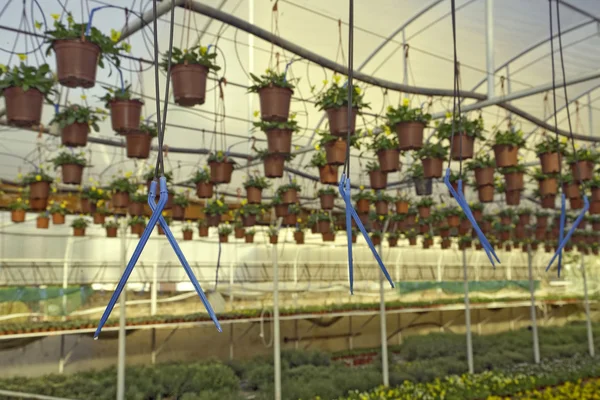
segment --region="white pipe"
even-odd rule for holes
[[[494,44],[493,9],[493,0],[486,0],[485,10],[486,18],[486,56],[487,78],[487,88],[488,98],[493,98],[495,94],[495,90],[494,73],[495,69],[494,64]]]

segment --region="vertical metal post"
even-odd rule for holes
[[[487,92],[488,98],[494,98],[495,94],[494,69],[494,45],[493,12],[493,0],[486,0],[485,10],[486,16],[486,58],[487,80]]]
[[[589,135],[591,136],[595,136],[593,130],[594,130],[593,119],[593,112],[592,105],[591,94],[589,91],[587,95],[588,108],[589,128]]]
[[[536,364],[540,364],[540,353],[538,333],[537,326],[537,312],[535,300],[535,288],[532,269],[532,258],[531,245],[529,245],[528,250],[528,271],[529,287],[531,299],[530,312],[531,324],[532,328],[533,342],[534,360]]]
[[[151,297],[151,305],[150,312],[151,316],[156,315],[157,311],[157,296],[158,286],[157,288],[158,270],[157,272],[158,262],[154,262],[152,269],[152,274]],[[156,329],[152,327],[151,334],[151,363],[154,365],[156,362]]]
[[[473,374],[474,372],[473,358],[472,337],[471,326],[470,309],[469,296],[468,275],[466,257],[466,250],[463,248],[462,253],[463,269],[464,291],[465,317],[466,337],[467,353],[468,369],[469,373]]]
[[[274,325],[273,329],[274,357],[274,370],[275,400],[281,400],[282,396],[281,389],[281,373],[280,340],[279,300],[278,295],[278,261],[277,246],[275,243],[272,247],[273,278],[273,321]]]
[[[389,373],[388,362],[387,339],[386,312],[384,290],[385,278],[383,274],[380,269],[379,273],[380,275],[379,283],[380,301],[380,323],[381,345],[382,368],[383,382],[383,386],[389,386]],[[382,255],[382,246],[383,245],[379,244],[378,249],[380,256]]]
[[[511,82],[509,65],[506,65],[506,88],[507,94],[510,94],[511,92]],[[515,129],[514,128],[512,124],[512,113],[509,112],[508,114],[509,122],[511,126],[511,129]]]
[[[118,350],[117,390],[117,400],[125,400],[125,372],[126,350],[126,333],[125,329],[126,321],[126,297],[127,289],[125,287],[120,296],[119,321]],[[123,273],[127,265],[127,247],[126,243],[127,227],[126,220],[122,218],[121,227],[121,273]]]
[[[587,335],[588,341],[588,347],[590,356],[594,358],[595,354],[594,343],[590,309],[590,305],[588,295],[587,283],[586,270],[584,262],[584,256],[582,253],[581,258],[581,269],[583,281],[584,297],[584,305],[586,316]]]

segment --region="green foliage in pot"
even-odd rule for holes
[[[329,88],[318,94],[315,105],[321,110],[340,108],[348,106],[348,88],[344,85],[339,85],[341,78],[338,74],[334,74],[333,81]],[[352,103],[352,107],[358,109],[359,111],[364,108],[370,108],[369,104],[364,101],[363,95],[361,89],[355,85],[353,86]],[[323,82],[327,85],[327,80]]]
[[[249,229],[246,229],[245,231],[245,235],[248,236],[254,236],[256,234],[256,230],[253,228]]]
[[[62,151],[58,156],[50,160],[56,168],[57,167],[68,164],[74,164],[79,165],[85,167],[87,163],[84,152],[77,153],[65,151]]]
[[[436,143],[424,143],[423,147],[417,151],[417,156],[421,159],[425,159],[429,158],[434,159],[446,159],[448,155],[448,146],[445,146],[440,142]]]
[[[144,225],[145,226],[147,222],[146,218],[143,216],[132,216],[128,221],[128,226]]]
[[[133,99],[133,94],[131,91],[131,83],[122,89],[120,88],[116,90],[110,87],[106,86],[102,86],[106,91],[105,95],[98,98],[104,102],[106,108],[110,108],[110,104],[114,101],[125,101]]]
[[[103,118],[99,117],[100,112],[98,110],[94,110],[90,107],[79,105],[70,105],[54,115],[53,119],[50,122],[50,124],[57,123],[62,130],[65,127],[75,123],[84,123],[91,127],[96,132],[100,131],[98,124]],[[105,111],[100,109],[103,113]]]
[[[394,195],[393,201],[396,202],[410,202],[411,198],[411,196],[407,193],[403,192],[398,192],[395,197]]]
[[[479,169],[491,167],[495,167],[495,161],[490,155],[486,153],[486,154],[477,155],[473,159],[466,162],[466,169],[472,171]]]
[[[130,178],[126,176],[118,177],[113,180],[109,185],[109,189],[111,192],[115,192],[134,193],[137,189],[138,185]]]
[[[381,238],[383,235],[382,231],[378,230],[371,232],[371,238]]]
[[[404,236],[408,239],[415,238],[417,237],[418,233],[415,228],[412,228],[404,232]]]
[[[596,163],[600,160],[600,155],[595,149],[587,148],[582,148],[578,149],[576,148],[574,152],[567,150],[565,152],[565,156],[568,164],[573,164],[578,161],[587,161],[591,162]]]
[[[376,153],[383,150],[393,150],[398,149],[399,144],[397,135],[396,135],[382,133],[375,136],[372,142],[367,147],[372,150]]]
[[[374,196],[372,197],[372,201],[383,201],[387,203],[394,201],[394,197],[393,197],[382,190],[380,190],[375,192]]]
[[[332,217],[330,213],[323,210],[318,210],[317,212],[313,214],[316,221],[332,221]]]
[[[267,234],[270,236],[277,236],[279,232],[276,226],[270,225],[267,230]]]
[[[261,120],[253,122],[254,128],[259,129],[264,132],[266,132],[275,129],[284,130],[288,130],[294,132],[298,132],[300,129],[296,120],[295,121],[296,113],[291,113],[287,121],[265,121]]]
[[[214,200],[209,200],[204,210],[205,214],[213,216],[217,215],[221,215],[227,213],[229,208],[228,209],[228,205],[223,202],[222,199],[216,199]]]
[[[218,231],[219,236],[229,236],[233,231],[233,230],[229,223],[225,223],[220,225],[219,224]]]
[[[281,205],[283,201],[283,200],[280,193],[277,192],[271,199],[270,205],[272,206]]]
[[[533,211],[532,210],[531,208],[525,207],[520,207],[522,208],[518,208],[516,212],[517,215],[531,215]]]
[[[294,86],[286,77],[286,72],[280,73],[276,72],[269,68],[265,70],[265,73],[258,76],[252,73],[249,74],[253,82],[253,84],[248,88],[248,92],[253,93],[258,93],[260,89],[272,87],[287,88],[293,90]]]
[[[535,153],[539,156],[543,154],[550,153],[564,153],[566,149],[566,142],[559,141],[556,137],[551,134],[544,134],[542,137],[542,141],[535,145]]]
[[[155,170],[156,169],[152,168],[146,172],[142,177],[143,181],[151,181],[155,179]],[[167,171],[163,173],[166,180],[166,182],[172,182],[173,178],[173,172],[171,171]],[[158,192],[159,188],[157,185],[157,190]]]
[[[460,216],[464,214],[461,208],[457,207],[449,206],[442,209],[442,215],[446,217],[455,216]]]
[[[424,175],[423,167],[421,163],[417,163],[413,162],[409,168],[408,170],[408,174],[410,175],[412,179],[418,180],[419,179],[423,179]]]
[[[459,237],[458,242],[460,244],[467,244],[467,245],[472,243],[473,239],[471,236],[467,235],[464,235]]]
[[[366,167],[367,172],[377,171],[381,170],[380,164],[378,162],[374,161],[367,162],[365,169]]]
[[[103,225],[104,228],[119,228],[120,225],[118,221],[116,220],[107,220]]]
[[[530,176],[536,181],[540,181],[552,178],[555,178],[559,176],[559,174],[544,174],[541,169],[542,168],[536,167],[530,172]]]
[[[250,204],[246,203],[244,203],[238,208],[237,212],[238,214],[243,216],[248,215],[256,215],[260,214],[263,209],[264,208],[260,205],[256,204]]]
[[[493,134],[494,138],[494,142],[493,145],[507,145],[507,146],[523,148],[525,145],[524,134],[522,130],[514,130],[514,131],[510,129],[506,130],[502,130],[496,129]]]
[[[154,138],[158,136],[158,131],[157,124],[154,122],[147,121],[143,120],[140,124],[139,129],[138,127],[139,132],[149,135]]]
[[[359,192],[352,195],[352,200],[357,201],[365,199],[371,202],[374,200],[374,194],[372,191],[368,190],[360,190]]]
[[[8,209],[12,211],[19,210],[25,210],[25,211],[29,210],[30,206],[29,205],[29,200],[23,200],[20,196],[13,201],[9,203],[8,208]]]
[[[290,204],[288,207],[288,213],[291,214],[297,215],[301,213],[302,211],[300,205],[296,204]]]
[[[388,239],[398,239],[400,237],[400,233],[396,231],[397,232],[388,232],[387,235]]]
[[[81,229],[83,229],[89,226],[89,222],[86,218],[80,217],[78,218],[77,218],[71,223],[71,227]]]
[[[316,150],[320,150],[324,148],[328,144],[335,141],[340,140],[345,142],[346,137],[342,138],[337,136],[331,135],[329,131],[316,131],[320,138],[315,147]],[[360,136],[357,134],[351,136],[350,141],[350,146],[356,149],[360,150],[361,145],[360,142]]]
[[[410,107],[410,99],[405,98],[402,104],[396,108],[389,105],[386,111],[387,125],[392,127],[402,122],[419,122],[426,126],[430,122],[432,117],[431,114],[424,112],[422,108],[414,108]]]
[[[216,47],[214,47],[214,52],[209,52],[207,47],[198,45],[188,49],[181,49],[174,46],[170,55],[171,61],[171,66],[182,64],[191,64],[202,65],[213,71],[218,71],[222,68],[217,65],[215,61],[217,56]],[[169,54],[165,53],[162,57],[162,60],[160,64],[164,71],[167,71],[169,62]]]
[[[103,189],[95,186],[89,187],[83,187],[81,194],[81,198],[90,200],[93,203],[97,203],[101,200],[107,200],[109,197],[107,192]]]
[[[231,158],[230,158],[222,151],[218,151],[216,152],[212,152],[210,153],[208,158],[208,162],[226,162],[230,163],[235,164],[235,161]]]
[[[182,226],[182,232],[188,232],[193,231],[193,226],[191,222],[192,221],[186,221]]]
[[[49,97],[57,93],[53,88],[55,81],[50,72],[50,67],[46,64],[36,67],[21,63],[17,66],[9,67],[0,64],[0,93],[6,89],[12,87],[20,87],[24,92],[30,89],[36,89],[42,93],[48,102],[52,103],[54,101]]]
[[[325,187],[323,187],[318,190],[317,192],[317,196],[326,195],[335,195],[333,196],[337,197],[337,192],[333,187],[329,186]]]
[[[516,211],[514,209],[510,208],[505,208],[498,211],[498,215],[502,217],[513,217],[516,215]]]
[[[452,128],[454,125],[455,141],[461,140],[455,136],[460,133],[466,133],[467,136],[483,140],[484,124],[482,116],[472,120],[470,120],[464,115],[460,117],[456,116],[454,118],[450,117],[448,121],[445,120],[439,123],[437,131],[438,138],[443,139],[451,140],[452,136]]]
[[[526,167],[522,164],[516,164],[518,165],[508,167],[504,167],[499,169],[499,172],[503,175],[514,173],[525,173],[526,169]]]
[[[291,153],[287,154],[281,153],[271,153],[266,149],[259,149],[261,150],[256,150],[256,155],[257,156],[253,157],[261,160],[264,160],[269,157],[272,156],[276,155],[284,158],[285,161],[290,161],[294,159],[296,155]]]
[[[50,214],[55,214],[66,215],[68,211],[66,202],[57,202],[53,200],[49,200],[49,206],[47,209]]]
[[[281,194],[286,192],[289,190],[295,190],[300,193],[301,189],[301,188],[296,181],[297,180],[293,180],[289,183],[281,186],[277,189],[277,193]]]
[[[173,202],[174,204],[184,208],[188,207],[190,202],[188,197],[183,193],[177,193],[174,197]]]
[[[546,217],[550,216],[550,212],[539,209],[536,209],[535,214],[535,216],[539,218],[540,217]],[[599,218],[600,220],[600,216],[598,216]]]
[[[129,53],[131,49],[130,45],[125,41],[119,42],[120,36],[120,32],[111,29],[111,36],[109,37],[96,28],[92,26],[89,32],[89,35],[85,35],[85,41],[96,44],[100,48],[102,56],[98,58],[98,65],[102,68],[104,68],[103,58],[105,58],[117,68],[120,68],[120,61],[119,52]],[[85,31],[86,33],[87,24],[76,24],[70,12],[66,17],[67,23],[66,27],[60,19],[55,19],[53,24],[54,30],[50,30],[45,32],[47,36],[46,43],[50,44],[46,52],[47,57],[51,53],[55,41],[62,40],[81,40]]]
[[[484,204],[479,202],[470,202],[469,205],[471,210],[474,211],[483,211],[484,207]]]
[[[135,203],[146,203],[147,201],[148,195],[138,191],[139,192],[130,193],[130,202]]]
[[[206,183],[210,182],[210,177],[211,179],[209,168],[205,166],[205,167],[200,169],[196,171],[192,178],[192,182],[196,184],[201,183]]]
[[[268,188],[271,186],[271,182],[266,178],[262,176],[254,175],[250,175],[243,184],[244,188],[250,188],[248,187],[257,188],[263,190]]]
[[[314,152],[312,157],[309,163],[309,166],[314,167],[323,167],[327,165],[327,161],[326,154],[324,151],[317,151],[315,152]]]
[[[434,202],[433,198],[428,196],[424,196],[420,198],[416,205],[418,207],[429,207],[433,206]]]
[[[22,180],[23,184],[28,185],[38,182],[46,182],[51,183],[55,180],[51,176],[46,173],[43,168],[40,168],[36,170],[38,171],[31,172],[23,176]]]

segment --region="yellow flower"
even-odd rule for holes
[[[102,199],[101,199],[97,201],[97,206],[99,206],[99,207],[104,205],[105,201]]]
[[[301,217],[300,219],[299,217],[297,220],[298,223],[301,223],[302,221]]]
[[[452,113],[448,111],[449,112],[446,112],[445,116],[446,118],[450,118],[452,117]]]
[[[242,199],[241,201],[241,205],[245,205],[247,203],[247,199]]]
[[[318,142],[317,145],[316,143],[314,147],[315,149],[315,150],[319,151],[320,149],[320,145]]]
[[[388,125],[384,125],[383,129],[385,134],[386,135],[390,135],[392,133],[390,127]]]
[[[201,46],[199,50],[199,52],[201,55],[205,55],[207,52],[207,47],[203,46]]]
[[[324,86],[328,84],[328,80],[326,78],[325,80],[324,78],[323,83]]]
[[[22,179],[22,173],[18,173],[17,175],[18,179]]]
[[[359,188],[360,190],[364,190],[365,188],[365,186],[364,185],[360,185]]]
[[[380,215],[379,218],[382,222],[384,220],[384,216],[382,215]]]
[[[222,157],[223,156],[223,152],[222,151],[218,151],[217,154],[218,157]]]
[[[125,173],[125,177],[128,178],[130,178],[132,176],[132,172],[130,171],[129,171]]]
[[[111,34],[110,36],[112,41],[114,42],[118,42],[121,36],[121,32],[117,31],[113,29],[111,29]]]
[[[92,186],[91,189],[91,191],[96,191],[96,187],[94,186]]]
[[[18,54],[18,56],[21,61],[25,61],[27,58],[28,57],[24,54]]]
[[[403,101],[402,105],[403,104],[405,106],[409,106],[410,104],[410,100],[408,98],[404,98]]]
[[[253,114],[255,116],[253,117],[258,117],[260,113],[259,112],[258,110],[255,110]]]
[[[103,189],[98,189],[97,191],[99,195],[102,195],[104,193]]]
[[[60,15],[58,14],[51,14],[51,16],[54,20],[58,20],[60,17]]]
[[[22,199],[20,196],[18,199],[17,197],[17,202],[21,202],[22,200]]]
[[[338,74],[334,74],[333,76],[333,80],[336,84],[340,84],[339,83],[341,79],[341,78]]]
[[[51,191],[53,192],[51,193],[57,193],[57,188],[56,187],[52,187]]]
[[[125,52],[130,53],[131,51],[131,46],[130,44],[125,42],[125,43],[122,44],[122,47]]]
[[[166,217],[167,216],[167,212],[165,211],[163,211],[162,214],[163,217]]]
[[[36,175],[35,179],[37,180],[35,181],[40,181],[42,180],[42,176],[38,174],[39,175]]]
[[[358,94],[361,94],[362,91],[360,87],[356,86],[355,88],[355,92]]]
[[[221,200],[217,200],[216,202],[219,207],[223,206],[223,202]]]
[[[38,21],[36,21],[34,25],[36,29],[39,29],[37,30],[41,29],[42,25],[42,23]]]

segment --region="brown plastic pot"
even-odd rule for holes
[[[417,242],[417,241],[416,237],[410,237],[409,240],[409,245],[412,246],[416,246]]]
[[[388,243],[389,247],[397,247],[398,239],[397,237],[389,237],[388,239]]]
[[[101,50],[99,46],[91,42],[85,41],[77,39],[71,40],[55,40],[52,46],[56,54],[58,80],[61,85],[72,88],[79,87],[86,88],[90,88],[95,85],[96,77],[96,72]]]
[[[594,163],[590,161],[579,161],[570,165],[573,177],[576,182],[581,180],[586,181],[593,179],[593,173]]]
[[[555,203],[556,195],[546,195],[548,196],[543,196],[541,199],[541,204],[542,208],[547,209],[554,209],[555,207]]]
[[[596,188],[592,188],[591,191],[591,197],[590,201],[593,202],[600,202],[600,187]]]
[[[460,224],[460,220],[459,216],[453,215],[447,217],[447,222],[449,227],[454,228],[458,227]]]
[[[541,165],[542,173],[547,174],[551,174],[560,172],[561,157],[560,153],[544,153],[539,155]]]
[[[228,243],[228,235],[219,235],[219,242],[222,243]]]
[[[54,213],[52,214],[51,215],[52,219],[52,223],[55,225],[61,225],[65,224],[65,215],[58,213]]]
[[[326,233],[331,231],[331,222],[327,220],[319,220],[321,221],[317,221],[317,231],[320,233]]]
[[[300,231],[296,231],[295,233],[294,231],[294,239],[296,243],[297,244],[304,244],[305,236],[304,237],[304,232]]]
[[[563,184],[563,192],[568,199],[579,198],[581,197],[579,186],[577,183],[573,182],[568,184]],[[552,193],[555,194],[557,193]]]
[[[137,133],[131,132],[125,135],[126,141],[127,157],[130,158],[141,159],[145,159],[149,158],[152,140],[152,136],[144,133]]]
[[[356,209],[357,213],[361,214],[368,213],[369,211],[370,205],[368,199],[359,199],[356,203]]]
[[[289,154],[291,151],[291,140],[293,131],[286,129],[273,129],[266,131],[268,151],[270,153],[276,153]]]
[[[335,196],[332,194],[322,194],[319,196],[320,200],[321,209],[325,210],[329,210],[333,209],[335,200]]]
[[[496,167],[500,168],[505,167],[509,167],[518,165],[518,146],[500,145],[494,145],[493,149],[495,156]]]
[[[348,123],[348,108],[344,106],[339,108],[330,108],[326,110],[327,115],[329,124],[330,133],[335,136],[346,136],[349,130]],[[355,125],[357,110],[358,109],[354,108],[352,114],[352,120],[350,130],[353,133],[355,129]]]
[[[50,219],[47,217],[38,217],[36,220],[36,228],[39,229],[48,229],[49,227],[49,223]]]
[[[41,181],[39,182],[34,182],[29,185],[29,199],[48,199],[50,191],[50,186],[49,182]]]
[[[376,214],[379,215],[387,215],[389,209],[389,205],[387,201],[383,200],[379,200],[375,201],[375,206]]]
[[[30,199],[29,202],[30,200],[29,206],[32,211],[39,211],[46,210],[48,203],[48,198],[43,199],[39,198],[41,199]]]
[[[483,217],[483,213],[482,210],[472,210],[472,214],[475,220],[475,221],[479,222],[481,221]]]
[[[178,220],[183,221],[185,218],[185,208],[180,205],[176,204],[172,206],[172,216],[173,220]]]
[[[464,235],[468,234],[472,227],[471,226],[470,221],[466,220],[459,222],[458,231],[458,232],[460,235]]]
[[[261,119],[264,121],[278,121],[282,122],[288,120],[290,109],[290,104],[293,93],[292,89],[278,87],[272,86],[274,87],[266,87],[259,89],[258,93],[260,102],[261,114]]]
[[[327,164],[334,165],[342,165],[345,163],[347,146],[346,141],[340,138],[338,140],[334,140],[329,142],[324,145],[326,154]]]
[[[385,189],[387,186],[387,173],[384,172],[380,170],[374,170],[369,172],[370,184],[371,188],[375,190]]]
[[[171,67],[171,80],[173,89],[173,95],[175,103],[184,107],[191,107],[195,105],[199,105],[204,104],[205,100],[207,76],[209,71],[207,67],[197,64],[178,64]]]
[[[541,196],[552,195],[554,195],[558,193],[558,182],[557,178],[552,177],[550,178],[549,178],[538,181],[539,187],[539,191]]]
[[[582,209],[583,207],[583,199],[581,198],[569,198],[570,208],[573,209]],[[584,229],[582,228],[580,227],[580,229]]]
[[[140,202],[130,202],[128,205],[128,213],[132,216],[142,216],[144,213],[144,204]]]
[[[494,167],[486,167],[484,168],[478,168],[474,170],[475,175],[475,179],[477,186],[494,185],[494,171],[495,171]]]
[[[278,235],[269,235],[269,243],[274,245],[278,243]]]
[[[112,127],[115,132],[122,134],[139,131],[141,112],[143,103],[141,100],[133,99],[128,100],[114,100],[110,102],[111,120]]]
[[[441,248],[444,249],[449,249],[451,247],[451,243],[450,239],[443,239],[441,242]]]
[[[183,240],[186,241],[191,241],[193,238],[193,231],[191,230],[185,230],[187,231],[183,231]]]
[[[103,225],[105,222],[106,218],[105,214],[97,213],[96,212],[93,216],[93,223],[97,225]]]
[[[207,226],[199,226],[198,229],[199,237],[208,237],[209,233],[209,227]]]
[[[262,189],[255,187],[246,187],[247,196],[247,200],[249,204],[260,204],[262,200]]]
[[[423,178],[439,178],[442,176],[443,166],[443,160],[435,158],[422,158],[423,172]]]
[[[408,150],[414,150],[421,149],[423,145],[423,133],[425,125],[419,122],[402,122],[394,126],[398,137],[399,145],[399,150],[403,151]]]
[[[245,229],[243,228],[236,227],[234,230],[234,236],[236,239],[240,239],[244,238],[245,234]]]
[[[287,204],[298,203],[298,193],[296,189],[289,189],[282,193],[282,202],[283,204]]]
[[[106,237],[109,238],[115,238],[117,237],[118,229],[115,227],[106,227]]]
[[[215,214],[217,215],[206,215],[205,219],[208,226],[213,227],[217,227],[221,221],[221,215],[219,214]]]
[[[335,241],[335,233],[333,232],[323,232],[322,235],[322,241],[325,242],[331,242]]]
[[[326,165],[319,168],[319,172],[320,182],[323,184],[330,184],[334,185],[337,184],[338,178],[338,165]]]
[[[520,190],[516,190],[512,191],[505,191],[505,201],[507,205],[518,205],[520,204],[521,192]]]
[[[252,234],[246,234],[245,237],[245,243],[254,243],[254,235]]]
[[[383,172],[394,172],[400,170],[399,150],[395,149],[389,149],[387,150],[380,150],[377,154],[380,167]]]
[[[408,212],[409,206],[409,202],[403,201],[398,201],[395,203],[396,213],[399,214],[407,214]]]
[[[253,226],[256,224],[257,216],[255,215],[246,215],[242,217],[242,223],[244,227],[248,227]]]
[[[286,217],[288,214],[289,216],[288,207],[289,207],[288,204],[278,204],[274,206],[275,214],[277,218],[282,217]]]
[[[474,150],[474,146],[475,138],[468,135],[464,133],[459,133],[454,136],[452,144],[451,151],[451,156],[453,160],[468,159],[473,158]],[[460,150],[462,146],[462,151]]]
[[[600,202],[591,202],[590,205],[589,209],[589,213],[595,215],[600,214]]]
[[[505,187],[506,191],[511,191],[522,190],[524,187],[524,173],[520,172],[514,172],[504,175],[505,181]]]
[[[77,164],[64,164],[61,166],[62,178],[63,183],[68,184],[81,184],[84,166]]]
[[[131,234],[135,234],[139,235],[142,234],[145,229],[145,225],[142,223],[136,223],[138,224],[131,225],[130,228]]]
[[[381,236],[371,236],[371,241],[374,246],[381,244]]]
[[[295,214],[288,214],[287,216],[283,217],[282,221],[282,225],[283,224],[287,226],[292,226],[296,224],[297,219],[297,215]]]
[[[417,209],[418,209],[419,217],[422,218],[422,219],[427,218],[431,215],[431,208],[427,206],[418,206]]]
[[[96,204],[91,201],[88,199],[80,199],[80,205],[81,213],[86,214],[90,214],[96,211]]]
[[[519,225],[525,226],[523,225],[528,225],[530,222],[531,217],[530,214],[523,214],[519,215]]]
[[[6,116],[8,124],[23,127],[30,127],[35,125],[39,125],[41,119],[44,96],[39,90],[32,88],[26,91],[19,87],[10,87],[1,92],[5,98]]]
[[[85,236],[86,229],[84,228],[73,228],[73,236],[77,237],[81,237]]]
[[[89,130],[89,125],[86,123],[76,123],[71,124],[64,127],[61,132],[61,142],[63,146],[72,147],[83,147],[87,145]]]
[[[129,202],[129,193],[125,192],[114,192],[112,195],[111,199],[111,203],[113,207],[118,208],[125,208],[128,206]]]
[[[428,178],[430,179],[414,179],[413,181],[415,189],[417,196],[430,196],[432,193],[432,179]]]
[[[198,182],[196,185],[196,193],[197,197],[202,198],[211,198],[213,195],[213,183],[209,182]]]
[[[277,153],[269,154],[263,159],[264,173],[265,177],[270,178],[278,178],[283,176],[285,161],[285,156],[281,154]]]
[[[546,228],[548,224],[548,216],[537,216],[536,219],[536,228]]]
[[[211,175],[211,182],[214,184],[227,183],[231,183],[231,178],[233,171],[233,162],[226,161],[220,162],[215,161],[211,161],[209,164]]]
[[[17,209],[19,210],[12,210],[11,213],[11,221],[14,223],[21,223],[25,221],[26,211],[21,209]]]
[[[486,186],[481,186],[477,188],[478,192],[478,197],[480,202],[485,203],[493,202],[494,198],[494,192],[495,190],[493,185],[484,185]]]

